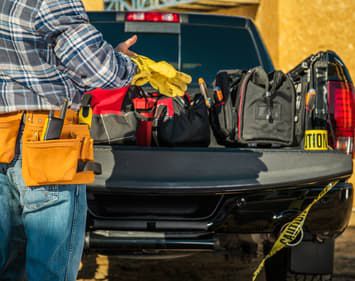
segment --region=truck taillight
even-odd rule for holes
[[[336,141],[334,145],[336,149],[343,151],[348,154],[352,154],[354,146],[355,113],[355,93],[353,85],[347,82],[329,81],[328,84],[328,98],[329,112],[333,123],[334,129],[335,141]]]
[[[126,13],[126,21],[133,22],[131,21],[140,22],[162,22],[179,23],[180,21],[180,16],[177,14],[173,13],[169,13],[149,12],[130,12]]]

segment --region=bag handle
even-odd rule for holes
[[[267,111],[266,120],[270,122],[272,122],[272,97],[276,90],[276,83],[273,83],[271,90],[269,92],[269,86],[270,82],[268,76],[268,75],[264,69],[260,67],[255,67],[254,72],[253,78],[255,83],[260,85],[264,85],[265,91],[265,96],[267,107]]]
[[[263,84],[265,88],[265,96],[267,107],[267,113],[266,117],[267,121],[271,122],[273,121],[272,116],[272,99],[276,92],[278,87],[280,87],[284,80],[284,74],[280,71],[275,71],[273,74],[272,82],[273,81],[270,91],[269,90],[269,85],[270,83],[268,75],[264,69],[260,67],[256,67],[254,71],[255,75],[254,74],[254,79],[257,84],[261,85]]]

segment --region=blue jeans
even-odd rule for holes
[[[32,281],[72,281],[76,280],[84,244],[84,239],[87,207],[86,198],[86,185],[58,185],[30,188],[25,186],[22,176],[21,165],[21,148],[18,142],[16,157],[10,165],[0,164],[0,281],[11,281],[23,280]]]

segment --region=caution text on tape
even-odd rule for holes
[[[255,271],[254,271],[252,280],[255,281],[263,268],[265,264],[266,260],[273,256],[278,252],[293,242],[301,232],[306,219],[311,208],[335,186],[339,181],[339,180],[332,182],[328,184],[310,204],[295,218],[289,223],[286,226],[277,239],[269,253],[264,257]]]

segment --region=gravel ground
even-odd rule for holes
[[[351,227],[353,228],[348,228],[346,232],[342,236],[338,238],[336,243],[335,266],[334,270],[335,274],[334,281],[355,281],[355,227]]]
[[[186,258],[166,261],[147,261],[125,260],[114,257],[110,257],[98,255],[87,255],[84,259],[84,265],[79,274],[79,281],[122,281],[151,281],[155,280],[176,281],[196,281],[205,280],[210,281],[215,280],[224,281],[251,280],[251,276],[261,257],[260,249],[257,254],[245,257],[242,260],[229,258],[222,255],[205,254],[201,254]],[[355,228],[349,228],[337,241],[336,245],[335,266],[334,270],[335,274],[333,281],[355,281]],[[262,274],[258,281],[266,280]]]

